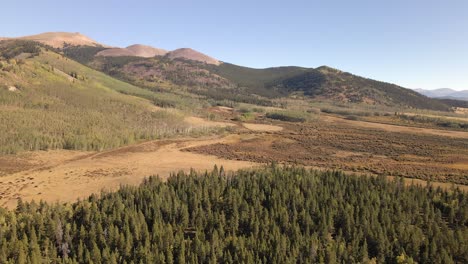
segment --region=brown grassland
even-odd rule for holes
[[[73,201],[104,190],[114,190],[123,184],[139,184],[143,178],[153,175],[159,175],[163,178],[168,177],[173,171],[194,169],[198,171],[210,170],[216,164],[228,170],[235,170],[275,162],[286,164],[297,164],[322,169],[338,169],[359,174],[401,176],[414,179],[406,183],[425,184],[429,180],[439,187],[450,188],[455,185],[468,191],[468,133],[464,132],[373,123],[355,120],[348,120],[339,116],[323,115],[309,122],[297,123],[270,120],[260,114],[254,122],[231,122],[232,114],[223,115],[222,122],[208,120],[196,117],[189,117],[188,121],[194,125],[207,126],[231,126],[232,131],[219,135],[206,136],[198,138],[181,138],[150,141],[102,152],[59,150],[27,152],[14,155],[0,155],[0,198],[0,205],[13,208],[18,198],[26,200],[65,201]]]
[[[223,143],[213,144],[186,149],[193,152],[219,156],[223,158],[237,160],[244,160],[261,163],[278,162],[357,172],[395,176],[442,182],[451,182],[461,184],[468,184],[468,132],[420,128],[347,120],[339,117],[322,115],[320,119],[309,123],[298,123],[276,122],[285,129],[278,131],[269,131],[261,133],[257,131],[245,131],[239,133],[251,135],[238,142],[229,144]]]

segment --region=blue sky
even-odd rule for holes
[[[190,47],[227,62],[256,68],[285,65],[296,65],[310,67],[326,65],[367,77],[394,83],[410,88],[424,88],[431,89],[445,87],[457,89],[468,89],[468,1],[464,0],[397,0],[387,1],[381,0],[273,1],[243,1],[177,1],[108,1],[90,0],[70,1],[31,1],[16,0],[2,2],[0,36],[20,36],[49,31],[81,32],[102,43],[115,46],[126,46],[136,43],[146,44],[167,49]]]

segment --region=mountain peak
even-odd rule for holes
[[[338,69],[334,68],[333,68],[325,65],[321,66],[315,69],[323,73],[341,73],[342,71]]]
[[[156,56],[163,56],[167,54],[167,51],[163,49],[155,48],[150,46],[139,44],[135,44],[124,48],[112,48],[101,51],[96,54],[96,56],[113,57],[125,56],[129,56],[149,58]]]
[[[157,48],[150,46],[139,44],[133,44],[135,45],[128,46],[126,49],[131,51],[141,57],[146,57],[163,56],[169,52],[163,49]]]
[[[219,65],[220,61],[202,53],[197,51],[190,48],[182,48],[174,50],[169,52],[163,49],[155,48],[154,47],[140,44],[135,44],[129,46],[125,48],[111,48],[103,50],[97,53],[96,56],[112,57],[127,56],[149,58],[157,56],[166,56],[170,59],[184,59],[196,61],[215,65]]]
[[[47,32],[39,34],[28,36],[19,37],[15,39],[30,40],[40,42],[47,45],[57,48],[63,48],[67,44],[77,46],[81,45],[94,46],[103,46],[94,40],[78,32],[71,33],[69,32]]]
[[[218,65],[222,62],[216,59],[197,51],[190,48],[181,48],[172,51],[168,53],[168,57],[171,59],[175,59],[179,58],[184,59],[197,61],[202,62],[209,64]]]

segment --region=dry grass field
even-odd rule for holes
[[[229,144],[238,141],[238,135],[224,137],[216,137],[200,139],[185,139],[153,141],[103,152],[86,152],[61,150],[27,153],[14,161],[7,157],[1,157],[0,162],[9,162],[10,166],[6,167],[8,175],[0,178],[0,205],[11,208],[15,208],[18,197],[27,200],[41,200],[53,202],[58,201],[74,201],[78,198],[84,198],[93,193],[98,193],[102,190],[114,190],[123,184],[137,185],[146,177],[153,175],[158,175],[165,179],[172,173],[180,170],[187,171],[193,169],[199,171],[211,170],[215,164],[223,165],[226,170],[235,170],[254,166],[256,163],[223,159],[216,156],[180,151],[185,148],[215,143]]]

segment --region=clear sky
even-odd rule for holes
[[[114,46],[126,46],[137,43],[168,49],[190,47],[227,62],[258,68],[285,65],[294,65],[312,67],[326,65],[367,77],[394,83],[410,88],[423,88],[430,89],[447,87],[459,90],[468,88],[468,0],[462,0],[309,0],[267,1],[259,0],[173,1],[135,0],[131,1],[87,0],[68,1],[44,0],[14,0],[1,2],[0,36],[19,36],[51,31],[80,32],[102,43]]]

